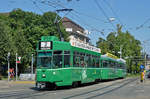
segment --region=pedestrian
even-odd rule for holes
[[[10,68],[9,70],[10,76],[10,80],[14,80],[14,68]]]
[[[146,79],[146,70],[144,70],[144,82]]]
[[[141,82],[143,82],[144,78],[144,71],[142,69],[141,74]]]

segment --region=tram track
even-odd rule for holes
[[[112,83],[112,84],[99,88],[92,90],[80,93],[70,96],[66,95],[68,97],[62,98],[64,99],[79,98],[83,96],[89,95],[90,96],[85,98],[88,99],[89,99],[101,96],[114,91],[125,86],[130,83],[137,80],[139,78],[134,78],[136,79],[126,79],[122,81]],[[27,90],[16,91],[7,93],[6,92],[0,93],[0,99],[6,99],[10,98],[17,99],[30,98],[38,96],[43,96],[49,94],[57,93],[62,92],[64,92],[63,88],[62,90],[40,90],[40,91],[36,89],[29,90],[25,89]],[[71,89],[73,91],[78,90],[82,87],[79,87],[79,89],[77,88],[73,88],[73,90]],[[69,88],[69,90],[64,90],[67,92],[65,93],[70,92],[70,90]]]
[[[37,91],[33,90],[35,91],[31,90],[33,91],[25,90],[21,90],[23,91],[18,91],[6,93],[0,93],[0,99],[3,98],[16,98],[14,99],[26,98],[31,97],[35,95],[40,93],[41,94],[46,94],[50,92],[48,91]]]
[[[127,85],[132,82],[137,80],[139,78],[135,78],[133,79],[127,79],[120,82],[117,82],[107,86],[95,89],[95,90],[88,91],[81,93],[70,96],[64,98],[62,99],[67,99],[76,98],[79,97],[77,98],[84,96],[89,95],[91,96],[84,98],[86,99],[90,99],[100,96],[104,95],[119,89]],[[96,93],[98,94],[93,94]]]

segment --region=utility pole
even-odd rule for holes
[[[18,74],[17,71],[18,73],[18,69],[17,62],[18,54],[16,52],[16,82],[18,78],[17,76]]]
[[[31,68],[31,74],[33,74],[33,66],[34,60],[33,55],[32,53],[32,57]]]
[[[57,28],[60,35],[60,40],[63,41],[64,41],[64,39],[62,35],[62,32],[61,32],[59,24],[60,20],[62,20],[63,16],[59,21],[58,18],[58,13],[60,12],[64,12],[68,11],[67,15],[70,11],[74,10],[72,9],[59,9],[55,11],[57,12],[57,14],[55,19],[54,22],[55,23]]]
[[[122,44],[120,47],[120,51],[118,52],[120,55],[120,60],[122,57]]]
[[[10,53],[9,51],[7,56],[8,66],[8,81],[9,83],[10,74],[9,74],[10,62]]]
[[[145,52],[145,70],[146,68],[147,63],[146,65],[146,58],[147,60],[146,55],[146,50]]]
[[[120,60],[122,57],[122,46],[120,46]]]

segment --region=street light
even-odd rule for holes
[[[114,17],[110,17],[109,20],[109,21],[113,22],[111,21],[115,21],[115,18]]]
[[[120,51],[118,52],[120,55],[120,60],[122,57],[122,49],[123,45],[120,46]]]
[[[10,61],[10,53],[9,51],[7,56],[8,66],[8,81],[9,83],[9,79],[10,75],[9,74],[10,63],[9,59]]]
[[[147,63],[146,59],[147,61],[146,54],[146,43],[148,43],[148,41],[150,41],[150,40],[145,40],[144,42],[143,40],[143,44],[142,44],[144,49],[143,50],[145,62],[145,70],[146,68]]]

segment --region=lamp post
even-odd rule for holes
[[[31,73],[33,76],[33,66],[34,60],[33,55],[32,53],[32,57],[31,68]]]
[[[16,82],[18,79],[18,75],[17,77],[18,73],[18,69],[17,62],[18,54],[16,52]]]
[[[147,56],[146,51],[146,42],[147,44],[149,40],[150,42],[150,39],[146,40],[144,40],[142,45],[143,45],[144,50],[143,48],[144,57],[145,63],[144,61],[145,65],[145,69],[148,69],[146,68],[147,64],[147,59],[146,54]]]
[[[10,74],[9,74],[10,62],[10,53],[9,51],[7,56],[8,66],[8,81],[9,83]]]
[[[122,49],[123,45],[120,46],[120,51],[118,52],[120,55],[120,60],[122,57]]]

